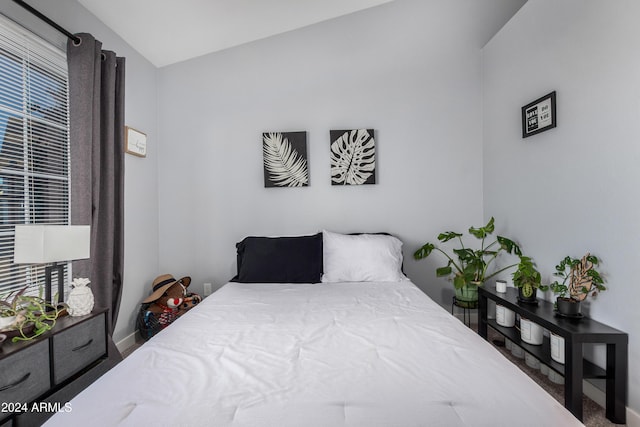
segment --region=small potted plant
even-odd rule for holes
[[[67,307],[63,304],[56,304],[55,306],[45,301],[39,296],[24,295],[27,287],[17,290],[0,299],[0,318],[5,318],[0,329],[1,332],[8,337],[12,337],[13,342],[24,340],[30,340],[50,330],[55,324],[56,319]]]
[[[512,275],[514,286],[518,288],[519,295],[518,300],[524,303],[537,304],[537,290],[545,291],[549,287],[541,284],[541,274],[537,269],[534,262],[530,257],[520,255],[520,261]]]
[[[501,236],[496,236],[495,240],[488,243],[487,239],[495,230],[495,221],[493,216],[486,225],[478,228],[470,227],[468,231],[472,236],[480,240],[480,247],[476,250],[465,247],[462,239],[463,233],[448,231],[439,234],[437,238],[442,244],[455,239],[460,245],[449,254],[432,243],[426,243],[414,253],[414,259],[418,260],[425,259],[435,250],[443,254],[448,260],[447,264],[436,270],[436,277],[451,277],[456,294],[456,300],[467,306],[471,306],[478,300],[477,287],[482,285],[485,281],[506,270],[518,264],[512,264],[490,273],[489,268],[501,252],[505,252],[509,254],[522,255],[519,246],[511,239]]]
[[[516,270],[512,275],[514,286],[518,288],[518,300],[520,303],[533,304],[537,304],[537,290],[547,290],[548,286],[541,284],[541,275],[532,259],[527,256],[520,256],[520,261]],[[529,344],[540,345],[543,343],[543,328],[539,325],[521,316],[520,323],[521,340]]]
[[[567,256],[555,267],[556,271],[554,275],[562,279],[561,282],[557,280],[550,285],[550,289],[557,295],[556,304],[556,308],[559,314],[563,316],[577,318],[582,317],[581,308],[581,302],[586,299],[589,295],[595,296],[598,292],[605,291],[604,280],[595,267],[599,264],[599,259],[595,256],[588,253],[580,259],[574,258]]]

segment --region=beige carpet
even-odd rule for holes
[[[535,369],[527,365],[524,359],[520,359],[512,355],[511,351],[507,350],[504,346],[496,346],[497,349],[508,359],[515,364],[535,381],[552,396],[561,403],[564,404],[564,386],[553,382],[546,376],[541,373],[539,369]],[[583,423],[588,427],[617,426],[622,426],[619,424],[615,424],[605,418],[605,409],[589,398],[583,395]],[[503,337],[488,327],[488,334],[490,343],[494,339],[502,341]]]

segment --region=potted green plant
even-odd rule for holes
[[[458,241],[459,247],[452,250],[451,254],[431,243],[426,243],[414,253],[414,259],[418,260],[425,259],[435,250],[443,254],[448,260],[446,265],[436,269],[436,277],[451,277],[456,294],[456,300],[470,305],[478,300],[477,287],[498,274],[518,264],[512,264],[492,272],[489,268],[501,252],[505,252],[509,254],[522,255],[520,247],[512,240],[503,236],[498,236],[492,241],[486,241],[495,229],[495,221],[493,216],[486,225],[478,228],[470,227],[468,231],[472,236],[480,240],[480,247],[476,250],[465,247],[462,238],[463,234],[453,231],[447,231],[439,234],[437,238],[442,244],[454,240]]]
[[[518,288],[519,295],[518,298],[519,302],[535,304],[537,303],[537,289],[544,291],[549,287],[541,284],[541,275],[532,259],[527,256],[520,255],[520,261],[517,266],[517,269],[513,272],[512,277],[514,286]]]
[[[64,304],[59,304],[53,305],[47,302],[39,296],[24,295],[27,287],[11,292],[0,300],[0,318],[4,318],[4,321],[0,320],[1,327],[0,332],[11,338],[13,342],[24,340],[30,340],[50,330],[55,324],[56,320],[66,307]]]
[[[557,280],[550,285],[550,289],[557,295],[556,302],[556,308],[559,314],[564,316],[577,318],[582,317],[581,308],[581,302],[586,299],[589,295],[595,296],[598,292],[605,291],[604,280],[595,267],[599,265],[599,259],[595,256],[588,253],[580,259],[574,258],[567,256],[555,267],[556,271],[554,275],[562,279],[561,282]]]

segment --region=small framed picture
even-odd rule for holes
[[[522,107],[522,137],[525,138],[556,127],[556,92],[554,91]]]
[[[125,126],[125,152],[139,157],[146,157],[147,143],[147,136],[146,134],[128,126]]]

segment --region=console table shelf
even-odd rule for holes
[[[495,285],[486,285],[479,288],[479,326],[478,333],[487,340],[487,328],[490,327],[516,344],[558,373],[564,376],[565,394],[565,405],[578,419],[582,420],[582,378],[606,378],[606,417],[613,422],[624,424],[626,420],[628,353],[628,334],[586,317],[579,320],[564,318],[557,315],[551,302],[539,300],[537,305],[519,303],[517,288],[508,288],[506,293],[496,293]],[[561,364],[551,359],[549,338],[545,337],[542,346],[530,345],[521,340],[519,330],[498,325],[494,320],[488,318],[488,303],[489,299],[560,336],[565,339],[565,364]],[[582,343],[597,343],[606,344],[607,348],[606,370],[584,359]]]
[[[550,339],[546,335],[543,339],[543,345],[532,345],[522,341],[519,330],[514,327],[504,327],[496,323],[495,320],[489,319],[487,325],[507,338],[520,347],[525,351],[529,353],[551,369],[563,376],[565,375],[565,365],[557,362],[551,358]],[[606,370],[605,370],[585,359],[583,361],[583,378],[598,378],[602,379],[606,378]]]

